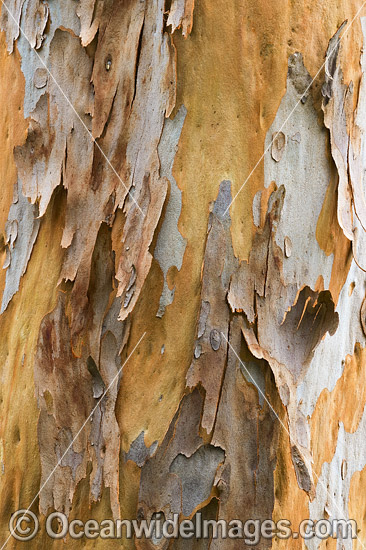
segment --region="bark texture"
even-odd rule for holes
[[[11,513],[30,504],[39,491],[32,508],[42,519],[53,510],[65,512],[71,518],[153,518],[157,514],[227,519],[289,519],[295,527],[302,519],[354,518],[360,530],[354,549],[366,542],[366,298],[366,83],[366,11],[360,0],[293,1],[153,0],[9,0],[1,9],[0,64],[0,171],[2,186],[0,209],[1,308],[0,323],[0,533],[5,542]],[[123,540],[123,548],[237,549],[239,541]],[[291,540],[293,549],[342,548],[333,542]],[[49,548],[50,541],[43,529],[28,547]],[[287,548],[288,540],[261,541],[261,548]],[[104,548],[106,542],[89,540],[82,547]],[[81,541],[66,540],[70,547],[81,547]],[[107,541],[111,548],[122,546],[120,541]],[[18,548],[19,543],[10,539],[7,547]],[[343,542],[345,550],[353,548],[350,540]]]

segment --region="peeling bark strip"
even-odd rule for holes
[[[314,355],[314,351],[327,331],[333,336],[338,326],[338,314],[334,312],[334,304],[329,291],[315,292],[308,287],[299,290],[296,285],[284,285],[282,267],[284,259],[282,250],[276,243],[276,230],[279,223],[285,197],[284,188],[280,187],[271,197],[268,215],[263,229],[256,234],[248,264],[245,260],[233,276],[228,297],[229,303],[233,311],[243,312],[242,331],[251,353],[259,359],[265,359],[272,369],[281,399],[288,412],[293,461],[299,485],[312,497],[314,493],[309,432],[306,419],[298,408],[297,395],[298,386],[304,378]],[[294,294],[296,299],[291,305]]]
[[[193,23],[193,18],[194,0],[173,0],[172,3],[167,22],[167,25],[172,25],[172,34],[178,28],[182,28],[182,34],[186,37],[191,32]]]
[[[275,452],[277,437],[276,419],[266,402],[259,401],[257,391],[251,391],[236,356],[227,345],[227,339],[232,348],[240,350],[242,339],[239,320],[236,315],[233,321],[226,299],[231,275],[238,267],[233,252],[230,230],[231,221],[227,208],[231,201],[231,182],[222,181],[216,201],[212,206],[208,225],[206,249],[202,274],[201,307],[197,328],[197,336],[192,363],[187,375],[187,391],[192,392],[185,395],[164,439],[152,457],[145,451],[145,457],[142,462],[139,454],[135,455],[133,445],[125,458],[133,460],[142,468],[140,486],[138,516],[149,520],[161,511],[167,519],[177,513],[187,518],[204,509],[218,497],[218,516],[225,518],[240,518],[244,521],[253,517],[268,518],[272,514],[274,502],[273,470],[276,464]],[[244,364],[245,368],[257,370],[257,376],[264,378],[264,364],[247,351],[247,359]],[[153,541],[136,541],[137,548],[150,549],[157,547]],[[163,539],[159,542],[159,548],[167,548],[170,541]],[[210,548],[220,548],[220,542],[212,539]],[[225,544],[234,549],[236,542],[228,540]],[[264,546],[270,548],[270,540]]]
[[[21,186],[18,184],[14,189],[13,203],[10,209],[5,229],[6,260],[3,266],[4,269],[7,268],[6,279],[6,286],[2,297],[1,314],[5,311],[11,299],[18,290],[20,281],[26,270],[33,246],[36,240],[39,228],[38,210],[37,205],[31,205],[24,196]],[[18,233],[22,236],[17,242]]]
[[[277,441],[274,419],[263,404],[263,395],[267,388],[259,382],[263,366],[270,367],[282,403],[286,410],[292,462],[298,485],[314,500],[316,493],[309,423],[299,391],[317,362],[317,351],[328,336],[331,342],[339,328],[340,320],[331,291],[319,289],[319,281],[330,281],[332,264],[318,247],[310,210],[308,218],[299,229],[289,224],[289,204],[303,193],[301,177],[307,173],[293,164],[283,165],[287,154],[289,161],[294,151],[307,147],[318,127],[317,115],[307,88],[312,79],[304,66],[302,54],[293,54],[288,63],[288,92],[283,104],[290,110],[300,97],[301,105],[288,138],[283,132],[273,132],[272,158],[277,164],[275,190],[269,197],[267,213],[261,225],[262,211],[257,217],[257,231],[248,261],[237,262],[232,249],[229,218],[223,215],[231,201],[230,182],[223,182],[210,215],[202,274],[201,303],[192,362],[187,375],[187,386],[192,392],[182,399],[180,412],[199,390],[204,395],[203,404],[199,404],[197,413],[183,421],[189,428],[182,436],[178,424],[181,413],[177,413],[162,444],[152,458],[148,458],[142,467],[139,502],[141,516],[150,519],[161,510],[169,518],[174,512],[189,517],[206,506],[209,498],[219,497],[219,517],[236,517],[239,501],[252,518],[265,511],[271,516],[275,501],[270,490],[262,500],[258,493],[258,486],[273,486],[273,474]],[[200,471],[211,461],[203,451],[197,436],[204,437],[205,442],[224,452],[209,494],[202,489],[201,500],[195,500],[196,492],[187,495],[184,490],[185,468],[188,461],[198,458]],[[262,393],[261,409],[244,389],[244,400],[239,391],[239,360],[233,351],[242,348],[241,333],[244,337],[251,362],[243,370],[247,373],[254,372]],[[327,176],[320,185],[314,177],[314,199],[324,200],[328,181]],[[246,461],[243,469],[239,442],[244,426],[250,430],[245,433]],[[290,188],[285,178],[289,170],[295,170],[299,189]],[[300,251],[320,261],[309,268],[299,257]],[[203,474],[193,482],[195,489],[204,488]],[[258,434],[264,449],[263,456],[258,449],[258,441],[252,434]],[[179,460],[175,457],[178,447],[186,458]],[[319,141],[325,143],[325,130],[320,130]],[[172,471],[177,474],[181,484],[169,476]],[[147,540],[140,548],[153,548]],[[226,336],[231,345],[228,349],[222,335]],[[220,543],[212,540],[211,547],[220,547]],[[242,412],[243,416],[237,428],[236,422]],[[326,155],[325,147],[318,155]],[[230,484],[231,479],[235,480],[235,487]],[[247,382],[254,382],[251,375]],[[319,203],[316,210],[320,215]]]
[[[83,334],[85,340],[80,356],[75,356],[70,345],[72,339],[71,324],[68,313],[71,305],[66,293],[60,291],[57,307],[42,321],[35,363],[35,381],[37,400],[41,412],[38,425],[39,442],[42,468],[41,487],[51,475],[40,495],[40,509],[45,515],[49,509],[61,510],[68,514],[71,508],[73,496],[78,482],[86,476],[88,461],[92,464],[90,479],[90,501],[97,501],[101,496],[103,485],[110,488],[111,508],[115,517],[119,517],[119,473],[120,433],[115,414],[115,407],[121,376],[112,384],[120,368],[120,353],[129,337],[129,322],[118,322],[119,300],[115,297],[116,293],[112,286],[114,268],[111,256],[111,244],[108,230],[103,226],[99,234],[93,256],[93,277],[89,289],[92,298],[88,310],[88,331]],[[99,405],[88,420],[97,403]],[[60,466],[55,468],[60,460]]]
[[[362,53],[361,64],[362,76],[358,98],[358,107],[353,115],[352,110],[353,97],[354,91],[352,82],[347,88],[343,83],[343,74],[339,59],[340,41],[340,35],[346,23],[344,23],[330,41],[327,53],[325,70],[326,76],[322,91],[324,98],[323,102],[324,120],[325,124],[330,131],[332,155],[339,174],[338,197],[338,220],[347,238],[352,241],[354,258],[360,268],[366,271],[366,254],[364,250],[366,241],[366,202],[363,178],[364,154],[364,141],[363,137],[365,130],[364,110],[365,94],[365,57]],[[363,18],[362,26],[364,34],[366,34],[366,24]]]
[[[62,8],[36,0],[7,3],[14,19],[2,8],[1,24],[6,33],[9,53],[13,51],[15,40],[21,40],[21,49],[32,57],[32,48],[41,49],[37,60],[44,64],[35,70],[28,94],[37,98],[30,115],[26,142],[15,149],[14,156],[18,171],[19,185],[7,226],[8,270],[1,311],[6,309],[25,272],[37,235],[40,217],[44,216],[54,190],[61,185],[67,190],[66,214],[61,246],[66,249],[59,282],[73,281],[72,291],[60,294],[56,308],[44,318],[40,331],[35,366],[36,393],[41,412],[38,426],[42,471],[41,485],[46,481],[118,370],[120,362],[119,356],[128,337],[127,317],[135,305],[153,259],[149,250],[166,196],[168,179],[160,174],[158,147],[165,119],[174,108],[176,82],[175,49],[166,26],[166,17],[173,33],[180,26],[185,37],[192,28],[193,0],[173,2],[170,13],[166,14],[163,0],[148,2],[138,0],[82,1]],[[76,486],[86,475],[87,463],[91,461],[90,497],[93,502],[100,498],[103,484],[110,489],[112,511],[119,516],[119,431],[114,412],[118,388],[115,384],[97,409],[91,421],[72,445],[40,495],[40,509],[45,514],[50,507],[69,513]],[[122,210],[124,223],[120,243],[116,243],[112,262],[112,243],[107,228],[113,226],[118,208]],[[28,45],[16,26],[23,21]],[[20,228],[23,237],[17,241],[17,232]],[[81,22],[77,31],[77,16]],[[94,47],[86,49],[94,40]]]
[[[236,264],[231,241],[229,212],[225,213],[231,201],[231,183],[227,181],[221,183],[219,194],[210,216],[205,256],[202,275],[201,308],[193,360],[187,375],[187,387],[194,387],[200,382],[206,393],[202,422],[202,426],[209,433],[213,430],[227,356],[227,343],[222,337],[222,333],[228,338],[229,320],[229,310],[227,306],[226,298],[231,274]],[[221,255],[216,255],[219,250]]]
[[[82,2],[78,8],[84,45],[89,44],[98,29],[98,37],[94,60],[90,58],[77,37],[67,30],[55,30],[48,46],[49,53],[44,62],[52,76],[44,86],[38,72],[36,86],[42,88],[42,93],[33,112],[25,145],[16,149],[15,156],[20,180],[26,197],[39,204],[39,215],[43,216],[55,188],[62,183],[68,192],[66,216],[62,245],[67,250],[60,279],[75,281],[72,296],[72,331],[73,341],[84,325],[91,257],[100,225],[103,221],[112,226],[117,209],[122,209],[125,217],[122,239],[124,251],[116,258],[118,291],[122,304],[120,315],[122,320],[132,311],[150,267],[152,258],[148,250],[161,213],[167,190],[167,179],[159,176],[159,159],[157,150],[165,117],[170,115],[175,103],[175,50],[168,33],[164,31],[164,1],[159,2],[119,1],[105,3],[103,10],[95,10],[94,2]],[[174,29],[182,24],[187,33],[186,13],[183,2],[173,7]],[[9,25],[7,11],[2,10],[2,26],[7,29],[9,47],[18,36]],[[193,12],[193,4],[190,0],[188,12]],[[21,5],[16,13],[20,23]],[[72,104],[73,114],[64,94]],[[99,146],[93,144],[91,133]],[[48,38],[42,34],[38,41]]]
[[[170,268],[175,267],[180,270],[182,266],[183,258],[186,246],[186,241],[179,232],[178,225],[179,218],[182,206],[182,194],[178,187],[173,175],[173,166],[180,136],[183,126],[187,111],[183,105],[173,120],[167,118],[165,122],[163,132],[160,141],[158,150],[160,162],[160,176],[169,178],[170,186],[170,193],[163,222],[157,240],[156,246],[154,252],[154,257],[159,263],[164,275],[164,286],[160,299],[157,317],[163,317],[166,307],[172,303],[174,298],[175,288],[169,289],[167,278]]]

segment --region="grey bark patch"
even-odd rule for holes
[[[343,481],[346,478],[347,474],[347,462],[344,458],[341,465],[341,477]]]
[[[93,358],[90,355],[87,360],[87,366],[90,373],[93,379],[93,397],[97,399],[102,396],[105,389],[105,385],[102,378],[97,366]]]
[[[308,442],[310,438],[310,432],[306,417],[303,414],[299,409],[297,412],[296,428],[297,440],[302,447],[306,448]]]
[[[279,391],[280,397],[284,405],[287,407],[289,403],[290,399],[290,391],[288,385],[285,383],[279,386]]]
[[[213,329],[210,334],[210,343],[213,350],[216,351],[220,348],[221,341],[221,337],[219,332],[215,329]]]
[[[161,166],[160,169],[160,176],[168,178],[170,182],[170,194],[163,222],[158,237],[154,254],[155,259],[157,260],[164,274],[164,284],[159,304],[159,308],[156,317],[163,317],[166,307],[172,303],[174,298],[175,288],[169,289],[167,281],[167,275],[170,268],[174,266],[179,270],[181,269],[184,254],[186,246],[186,240],[183,238],[178,229],[178,223],[182,207],[182,194],[174,178],[172,173],[175,156],[187,111],[183,104],[174,119],[166,119],[158,148],[158,152]]]
[[[288,68],[288,76],[292,81],[297,93],[301,97],[301,101],[304,105],[308,97],[312,80],[311,76],[305,67],[303,61],[303,56],[299,51],[289,57]]]
[[[120,308],[120,301],[118,297],[115,297],[114,301],[108,311],[106,316],[103,321],[102,326],[101,336],[104,337],[108,331],[112,332],[116,340],[117,346],[119,351],[121,351],[125,341],[128,333],[128,324],[120,321],[118,319]]]
[[[58,440],[55,445],[55,451],[57,459],[62,467],[69,467],[71,470],[72,478],[75,482],[78,467],[80,466],[83,460],[83,452],[79,453],[75,452],[72,445],[74,440],[71,430],[69,428],[65,428],[60,431]],[[66,454],[65,449],[69,449]]]
[[[210,310],[210,303],[207,301],[203,300],[201,303],[201,307],[200,316],[198,324],[198,329],[197,338],[201,338],[204,333],[206,328],[206,324]]]
[[[333,37],[331,39],[329,43],[326,56],[325,67],[325,81],[322,87],[322,94],[326,105],[333,94],[333,78],[336,71],[336,63],[338,55],[340,43],[340,34],[348,21],[344,21]]]
[[[47,3],[40,0],[26,0],[23,9],[23,21],[24,33],[29,41],[31,47],[35,49],[40,49],[45,38],[45,31],[49,17],[49,7]]]
[[[361,270],[366,271],[366,233],[363,228],[357,216],[354,216],[353,229],[353,234],[354,238],[352,242],[352,246],[353,256],[356,263]]]
[[[216,522],[219,514],[219,507],[221,504],[221,499],[213,498],[206,506],[202,508],[193,516],[192,521],[195,527],[194,533],[200,532],[198,530],[203,522],[215,520]],[[193,538],[189,540],[179,537],[174,542],[174,550],[212,550],[213,544],[211,529],[210,530],[208,538]],[[218,543],[225,544],[220,541],[220,537]]]
[[[37,218],[38,213],[38,209],[37,205],[32,205],[22,193],[21,185],[19,182],[14,192],[15,198],[10,208],[8,217],[7,226],[8,230],[7,239],[8,250],[7,255],[8,266],[6,276],[6,282],[3,294],[1,308],[1,314],[5,311],[10,301],[19,288],[20,280],[26,270],[36,238],[37,238],[40,222]]]
[[[155,513],[163,510],[167,514],[182,513],[182,484],[179,476],[174,473],[170,472],[170,467],[179,453],[190,458],[204,443],[199,433],[200,424],[202,413],[203,398],[196,388],[193,392],[184,396],[164,438],[154,454],[144,465],[141,472],[139,496],[139,506],[142,510],[143,516],[148,519]]]
[[[280,131],[274,134],[272,140],[272,157],[277,163],[281,160],[285,150],[286,142],[286,137],[284,133]]]
[[[124,300],[124,308],[127,308],[132,298],[135,291],[135,287],[137,275],[136,269],[134,265],[132,265],[132,267],[130,279],[126,289]]]
[[[269,187],[274,180],[278,186],[283,184],[286,190],[283,208],[276,233],[276,242],[283,251],[286,236],[292,243],[291,257],[287,256],[283,266],[285,284],[296,283],[298,288],[305,284],[315,289],[318,278],[322,275],[324,282],[324,288],[329,288],[334,255],[327,256],[318,243],[316,236],[316,228],[331,176],[329,160],[326,150],[328,139],[328,130],[319,125],[317,112],[310,96],[305,105],[298,105],[299,98],[304,92],[309,75],[303,64],[303,57],[299,53],[297,57],[291,56],[288,63],[289,69],[286,94],[284,95],[273,123],[266,135],[265,148],[269,148],[274,134],[286,123],[286,135],[293,137],[287,140],[284,156],[280,162],[274,162],[269,154],[264,157],[265,188]],[[284,304],[286,310],[290,304]]]
[[[312,484],[310,476],[305,464],[299,451],[295,445],[291,449],[292,460],[294,465],[297,480],[300,488],[309,493]]]
[[[231,221],[230,218],[229,207],[232,201],[231,188],[231,183],[228,179],[221,182],[218,196],[214,204],[213,212],[222,222],[226,222],[227,225],[230,225]]]
[[[249,361],[247,362],[240,362],[239,367],[244,377],[248,383],[253,384],[258,392],[259,403],[261,407],[263,406],[265,393],[265,381],[263,373],[259,365],[256,361]]]
[[[29,44],[24,35],[20,34],[17,44],[21,59],[21,69],[24,75],[25,79],[24,108],[24,117],[27,118],[35,108],[38,101],[44,90],[34,85],[34,78],[35,72],[39,69],[44,70],[46,65],[50,70],[50,62],[49,55],[50,45],[57,28],[62,27],[69,29],[76,35],[79,35],[80,23],[76,13],[76,3],[72,0],[64,0],[61,2],[48,2],[49,12],[48,21],[49,27],[41,48],[36,51]],[[59,82],[63,87],[63,82]]]
[[[194,356],[197,360],[199,358],[202,352],[202,346],[198,343],[197,343],[194,350]]]
[[[237,265],[237,259],[234,254],[232,246],[230,229],[231,225],[230,211],[230,207],[232,200],[231,183],[228,179],[221,182],[218,196],[214,204],[213,212],[221,222],[226,233],[226,252],[224,264],[222,271],[221,278],[222,288],[228,288],[232,274]]]
[[[335,306],[330,291],[323,291],[319,293],[305,286],[299,293],[295,302],[287,312],[280,326],[269,335],[265,334],[262,339],[266,342],[265,349],[271,350],[271,356],[277,360],[279,364],[286,365],[296,383],[306,371],[313,357],[315,350],[327,332],[332,336],[336,332],[339,322],[339,314],[335,310]]]
[[[150,447],[146,447],[144,440],[144,431],[142,431],[136,439],[132,443],[128,452],[125,456],[126,461],[131,460],[133,461],[141,468],[145,463],[154,453],[158,445],[158,441],[154,441]]]
[[[260,227],[261,215],[261,201],[262,191],[258,191],[254,197],[252,207],[253,221],[255,226],[259,228]]]
[[[284,250],[286,258],[290,258],[292,253],[292,243],[290,238],[286,236],[284,240]]]
[[[216,471],[220,463],[224,462],[225,454],[221,448],[210,445],[203,445],[190,458],[180,454],[175,458],[170,467],[169,471],[178,475],[182,484],[182,511],[185,516],[189,516],[197,506],[209,498],[214,481]]]
[[[47,85],[48,79],[48,73],[46,68],[38,67],[40,68],[37,68],[34,74],[34,84],[37,89],[39,89],[43,88]]]

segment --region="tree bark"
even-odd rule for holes
[[[8,536],[11,513],[29,507],[40,518],[41,530],[27,547],[49,548],[44,519],[55,510],[73,519],[153,519],[159,511],[166,517],[221,519],[289,519],[296,528],[303,519],[352,518],[358,522],[358,540],[306,541],[307,548],[361,548],[365,542],[366,428],[366,212],[365,189],[366,157],[366,56],[366,11],[360,0],[293,1],[153,0],[10,0],[1,7],[0,110],[1,238],[0,393],[0,469],[1,544],[17,549],[21,543]],[[239,540],[123,540],[123,548],[237,549]],[[259,548],[304,548],[305,541],[277,539],[260,541]],[[65,538],[70,547],[104,548],[106,541]],[[111,548],[122,546],[119,540],[107,542]]]

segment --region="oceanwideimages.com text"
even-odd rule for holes
[[[281,519],[276,522],[271,519],[264,520],[250,519],[243,521],[239,519],[228,521],[221,519],[205,519],[200,512],[196,513],[194,520],[180,519],[178,514],[174,514],[172,518],[166,519],[163,513],[154,514],[150,520],[106,519],[99,522],[95,519],[89,519],[85,521],[78,519],[70,519],[64,514],[60,512],[54,512],[47,517],[45,524],[46,533],[52,539],[65,539],[69,537],[73,539],[121,539],[142,538],[151,539],[157,542],[162,538],[169,539],[176,538],[189,539],[193,538],[200,539],[239,539],[244,540],[245,544],[255,546],[263,539],[272,539],[276,538],[285,540],[301,538],[307,540],[314,538],[321,540],[332,538],[345,539],[352,539],[357,538],[357,525],[354,520],[336,519],[321,519],[317,521],[305,518],[294,530],[290,521],[286,519]],[[36,515],[28,510],[19,510],[12,515],[9,524],[10,534],[19,541],[28,541],[34,538],[40,530],[40,524]]]

